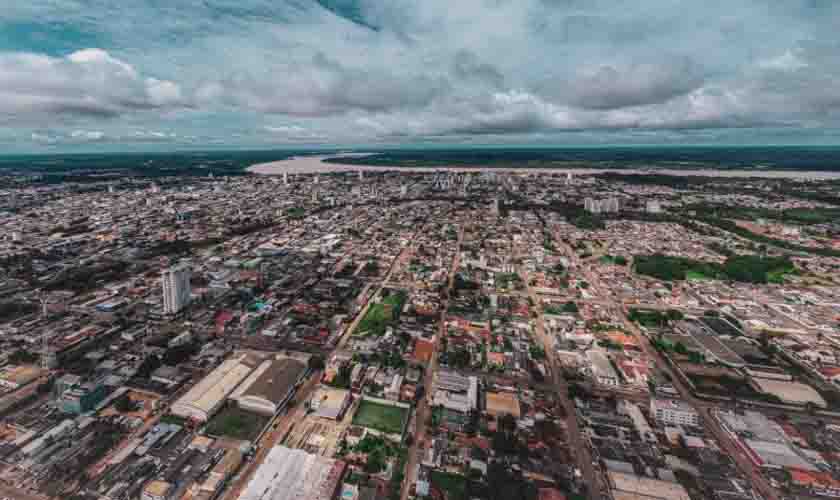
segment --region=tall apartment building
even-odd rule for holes
[[[186,264],[180,264],[163,271],[162,280],[164,311],[165,314],[176,314],[189,304],[191,295],[190,280],[190,267]]]
[[[595,199],[588,197],[584,199],[584,208],[587,212],[598,214],[598,213],[617,212],[620,210],[620,202],[617,197],[613,197],[602,199]]]

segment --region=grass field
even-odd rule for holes
[[[444,492],[447,500],[466,500],[467,496],[467,482],[465,477],[459,475],[436,471],[432,471],[430,475],[431,483]]]
[[[387,296],[379,303],[371,305],[355,330],[354,335],[366,336],[371,335],[380,336],[384,334],[387,326],[398,321],[401,310],[404,305],[407,298],[406,294],[402,290]]]
[[[695,271],[687,271],[685,275],[687,280],[712,280],[713,278],[708,276],[703,273]]]
[[[364,427],[391,434],[401,434],[405,420],[408,416],[408,410],[403,408],[376,403],[371,401],[363,400],[355,414],[351,423]]]
[[[263,416],[247,412],[236,407],[230,406],[225,408],[219,413],[207,424],[206,433],[215,436],[224,436],[236,439],[251,441],[255,439],[266,425],[269,419]]]

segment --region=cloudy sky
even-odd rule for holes
[[[0,8],[0,148],[11,153],[137,149],[160,150],[229,147],[295,147],[303,145],[477,144],[677,144],[681,143],[772,144],[840,144],[840,2],[827,0],[29,0],[5,0]]]

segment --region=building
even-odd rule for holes
[[[170,411],[176,416],[201,422],[206,422],[224,403],[226,399],[252,372],[258,365],[261,360],[250,354],[239,354],[226,360],[174,403]]]
[[[297,359],[281,355],[277,355],[262,362],[231,394],[230,399],[236,402],[239,407],[258,414],[270,417],[274,415],[292,398],[298,385],[304,378],[307,372],[307,363]]]
[[[594,214],[614,212],[618,212],[620,209],[620,203],[619,198],[613,197],[602,199],[595,199],[588,197],[584,199],[584,209],[589,212]]]
[[[187,344],[192,341],[193,337],[191,332],[187,330],[169,340],[167,346],[170,348],[176,347]]]
[[[61,439],[68,437],[72,432],[76,430],[76,422],[72,419],[65,419],[55,426],[39,435],[36,439],[32,440],[21,449],[21,453],[25,456],[30,458],[36,455],[45,449],[49,444]]]
[[[486,413],[497,418],[504,415],[510,415],[518,419],[521,417],[521,407],[519,399],[515,393],[505,392],[488,392],[485,393]]]
[[[171,267],[163,272],[162,279],[164,310],[164,314],[176,314],[189,304],[191,296],[190,281],[190,267],[186,264],[182,264]]]
[[[41,370],[38,366],[32,365],[5,366],[0,372],[0,387],[10,390],[14,390],[27,385],[37,380],[41,374]]]
[[[404,378],[401,374],[395,374],[392,379],[390,384],[386,387],[384,392],[386,399],[398,401],[400,398],[400,390],[402,386]]]
[[[310,408],[315,412],[314,415],[321,418],[325,418],[333,420],[338,420],[342,419],[345,412],[350,405],[352,399],[350,391],[346,390],[326,387],[320,387],[310,401]]]
[[[151,380],[169,387],[176,385],[182,381],[186,376],[176,367],[166,365],[162,365],[151,374]]]
[[[61,395],[59,401],[59,405],[64,412],[78,415],[89,412],[95,409],[97,405],[103,401],[107,395],[108,391],[104,383],[104,378],[99,380],[82,383],[65,390]]]
[[[153,480],[146,485],[143,489],[141,499],[144,500],[166,500],[172,488],[171,484],[167,482],[158,480]]]
[[[700,426],[700,420],[699,415],[694,408],[684,401],[672,399],[665,399],[651,398],[651,408],[650,413],[658,422],[669,425],[683,425]]]
[[[346,462],[311,454],[301,450],[288,448],[283,446],[275,446],[267,455],[239,497],[240,500],[329,500],[337,495],[346,468]]]
[[[653,214],[658,214],[662,212],[661,203],[657,200],[648,200],[646,203],[646,212]]]
[[[590,368],[593,377],[599,384],[611,386],[619,386],[619,377],[608,357],[602,352],[595,349],[585,352],[590,364]]]
[[[58,399],[66,392],[78,386],[82,383],[82,379],[80,376],[72,374],[65,374],[59,378],[55,381],[54,388],[55,395]]]
[[[192,498],[195,500],[211,500],[219,498],[220,493],[230,479],[241,466],[244,457],[240,451],[232,449],[227,449],[221,458],[211,470],[204,481],[195,485],[192,491]]]
[[[752,386],[762,393],[772,395],[778,398],[782,403],[794,405],[805,405],[812,404],[820,408],[827,408],[828,404],[820,394],[813,388],[800,382],[780,380],[760,377],[752,377],[750,383]]]
[[[474,376],[467,377],[450,370],[440,370],[437,374],[436,390],[431,404],[441,410],[441,425],[454,430],[463,430],[469,420],[470,414],[478,409],[478,379]]]
[[[678,483],[633,475],[628,473],[610,471],[608,475],[612,498],[616,500],[692,500],[685,488]]]

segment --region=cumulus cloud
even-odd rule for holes
[[[60,58],[28,53],[0,53],[0,114],[23,117],[53,114],[102,117],[113,117],[129,111],[149,109],[183,104],[179,86],[174,82],[142,77],[134,67],[101,49],[84,49]]]
[[[0,45],[0,127],[17,127],[15,136],[43,145],[86,140],[98,143],[120,140],[136,142],[179,141],[195,136],[212,143],[263,142],[362,142],[512,136],[525,140],[547,134],[610,133],[620,130],[669,141],[695,130],[760,130],[775,127],[836,127],[840,125],[840,49],[835,37],[840,8],[834,2],[745,0],[738,2],[719,0],[689,3],[666,0],[422,0],[320,0],[314,3],[291,0],[185,0],[177,5],[141,0],[117,6],[99,2],[96,9],[79,9],[78,2],[46,1],[14,2],[0,10],[0,25],[67,26],[74,33],[90,33],[101,49],[74,48],[63,54],[54,49],[69,42],[38,44],[38,37],[28,37],[30,46]],[[73,136],[74,131],[105,132],[102,137]]]
[[[418,108],[426,105],[447,89],[448,84],[444,79],[432,78],[418,72],[403,74],[397,71],[383,71],[376,68],[350,67],[317,52],[310,60],[276,67],[258,75],[236,75],[217,81],[208,82],[197,89],[197,95],[203,105],[212,105],[219,102],[263,112],[302,116],[316,116],[335,115],[354,110],[374,112],[398,108]]]
[[[313,143],[326,141],[328,136],[301,126],[295,125],[279,125],[277,126],[266,126],[262,129],[269,133],[271,138],[278,141],[299,142],[306,142]]]
[[[31,133],[30,137],[32,141],[40,144],[53,146],[68,145],[80,145],[96,143],[110,143],[133,142],[141,143],[152,142],[173,142],[180,138],[177,133],[148,130],[123,131],[107,133],[100,130],[91,130],[79,129],[68,131],[51,129],[49,130],[39,130]]]
[[[612,109],[663,103],[699,88],[705,80],[702,72],[690,58],[685,57],[673,59],[667,58],[653,63],[605,65],[585,70],[570,82],[559,87],[567,94],[570,103],[586,109]]]

